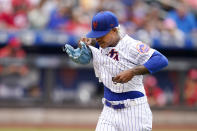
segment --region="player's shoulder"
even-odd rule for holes
[[[140,41],[133,38],[128,35],[125,35],[122,39],[121,43],[123,43],[121,44],[129,48],[136,48],[136,46],[139,42],[140,44]]]
[[[146,53],[150,50],[150,46],[139,40],[137,40],[127,35],[126,35],[123,40],[124,44],[129,48],[127,49],[135,50],[140,53]]]
[[[88,46],[92,53],[99,53],[100,52],[99,49],[93,46],[90,45]]]
[[[140,42],[140,41],[133,38],[128,35],[125,35],[123,38],[122,43],[126,45],[132,46],[136,46],[136,44]]]

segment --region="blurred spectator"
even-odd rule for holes
[[[188,106],[197,106],[197,69],[193,69],[189,70],[185,85],[185,92],[184,90],[185,94],[184,92],[185,96],[185,101]]]
[[[183,48],[184,46],[185,40],[185,36],[183,32],[177,28],[175,21],[169,18],[165,20],[164,19],[163,26],[163,30],[162,28],[160,39],[162,47],[167,48]]]
[[[25,51],[21,48],[21,44],[19,40],[19,39],[12,37],[9,42],[5,47],[0,50],[0,56],[1,60],[0,67],[0,97],[7,98],[22,98],[24,95],[24,89],[30,86],[35,85],[38,79],[37,75],[28,69],[27,65],[24,63],[24,59],[26,56],[26,55]]]
[[[72,11],[72,2],[67,1],[63,0],[59,0],[57,4],[57,7],[50,12],[50,14],[48,24],[48,29],[63,30],[68,21],[71,19]]]
[[[175,10],[169,12],[167,16],[169,18],[173,19],[176,23],[178,28],[183,31],[183,32],[187,34],[188,33],[192,32],[195,28],[196,26],[196,22],[195,17],[193,13],[189,11],[189,7],[184,3],[178,2],[176,5]]]
[[[197,8],[197,1],[195,0],[183,0],[183,1],[192,7],[192,8],[196,10]]]
[[[180,75],[179,73],[181,72],[174,70],[170,71],[168,71],[168,76],[166,77],[168,77],[170,81],[167,83],[171,83],[171,89],[169,89],[169,87],[165,87],[163,88],[168,88],[167,90],[165,89],[165,93],[168,99],[168,104],[176,105],[180,104],[180,99],[181,91],[179,81],[180,83]]]
[[[149,12],[147,12],[143,19],[144,22],[142,23],[141,28],[140,28],[136,31],[136,35],[137,39],[141,40],[142,41],[147,44],[149,44],[152,48],[153,46],[154,40],[157,39],[158,39],[160,33],[159,30],[161,28],[160,25],[161,21],[159,17],[160,17],[160,11],[158,5],[155,4],[153,5],[149,8]]]
[[[109,10],[115,13],[119,19],[119,22],[121,22],[125,20],[126,20],[126,15],[125,11],[124,7],[125,8],[122,2],[120,1],[122,0],[101,0],[98,2],[100,2],[96,11],[98,12],[100,11]]]
[[[10,10],[5,10],[1,12],[0,13],[0,18],[1,28],[10,29],[8,28],[15,29],[23,29],[28,27],[28,23],[27,14],[28,10],[31,6],[30,2],[27,0],[13,0],[11,1],[12,9]]]
[[[145,23],[144,24],[144,28],[142,28],[137,31],[136,30],[135,36],[138,39],[143,42],[149,45],[149,46],[153,47],[154,38],[155,39],[159,37],[159,32],[156,27],[155,28],[154,22],[149,21]]]
[[[145,77],[144,81],[144,85],[146,92],[146,94],[148,98],[149,104],[152,106],[164,106],[166,103],[166,97],[164,91],[159,87],[158,86],[157,80],[154,76],[148,75],[150,76]]]
[[[49,17],[47,13],[43,8],[44,5],[47,0],[40,0],[39,4],[38,5],[34,5],[36,6],[28,13],[28,18],[30,23],[30,27],[34,29],[41,29],[45,28],[46,25],[48,21],[48,17]]]
[[[13,0],[0,0],[0,12],[7,12],[12,10],[12,8],[11,1]]]
[[[93,0],[95,1],[91,0],[79,0],[79,7],[76,8],[82,8],[83,11],[87,12],[91,11],[93,14],[95,11],[95,10],[98,6],[100,1],[103,1],[101,0]],[[73,11],[75,11],[74,8]]]
[[[6,46],[0,50],[0,58],[25,58],[26,54],[24,50],[21,48],[21,44],[19,39],[17,38],[11,38]]]
[[[66,25],[65,26],[65,31],[66,31],[70,34],[75,35],[79,37],[83,36],[88,33],[88,32],[90,29],[90,25],[89,21],[90,21],[89,19],[90,17],[79,8],[78,8],[74,10],[73,10],[71,19],[69,20],[68,21]]]
[[[121,26],[123,28],[124,32],[134,37],[137,27],[136,24],[131,21],[126,21],[128,22],[124,22]]]
[[[137,0],[133,5],[131,9],[130,7],[130,11],[132,12],[131,16],[132,14],[131,21],[132,21],[140,28],[144,23],[148,10],[150,9],[148,5],[142,0]]]

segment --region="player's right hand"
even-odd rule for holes
[[[80,39],[78,43],[78,47],[82,48],[81,47],[80,41],[84,42],[87,46],[92,45],[90,46],[95,46],[96,44],[96,40],[92,38],[86,38],[84,37],[80,38]]]

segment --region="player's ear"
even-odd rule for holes
[[[117,32],[117,28],[113,28],[112,30],[113,32]]]
[[[111,31],[113,34],[117,34],[118,32],[119,31],[115,28],[111,29]]]

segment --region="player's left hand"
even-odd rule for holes
[[[120,73],[115,77],[112,78],[112,81],[118,83],[126,83],[134,77],[134,74],[132,70],[127,70],[125,71],[124,71]]]

